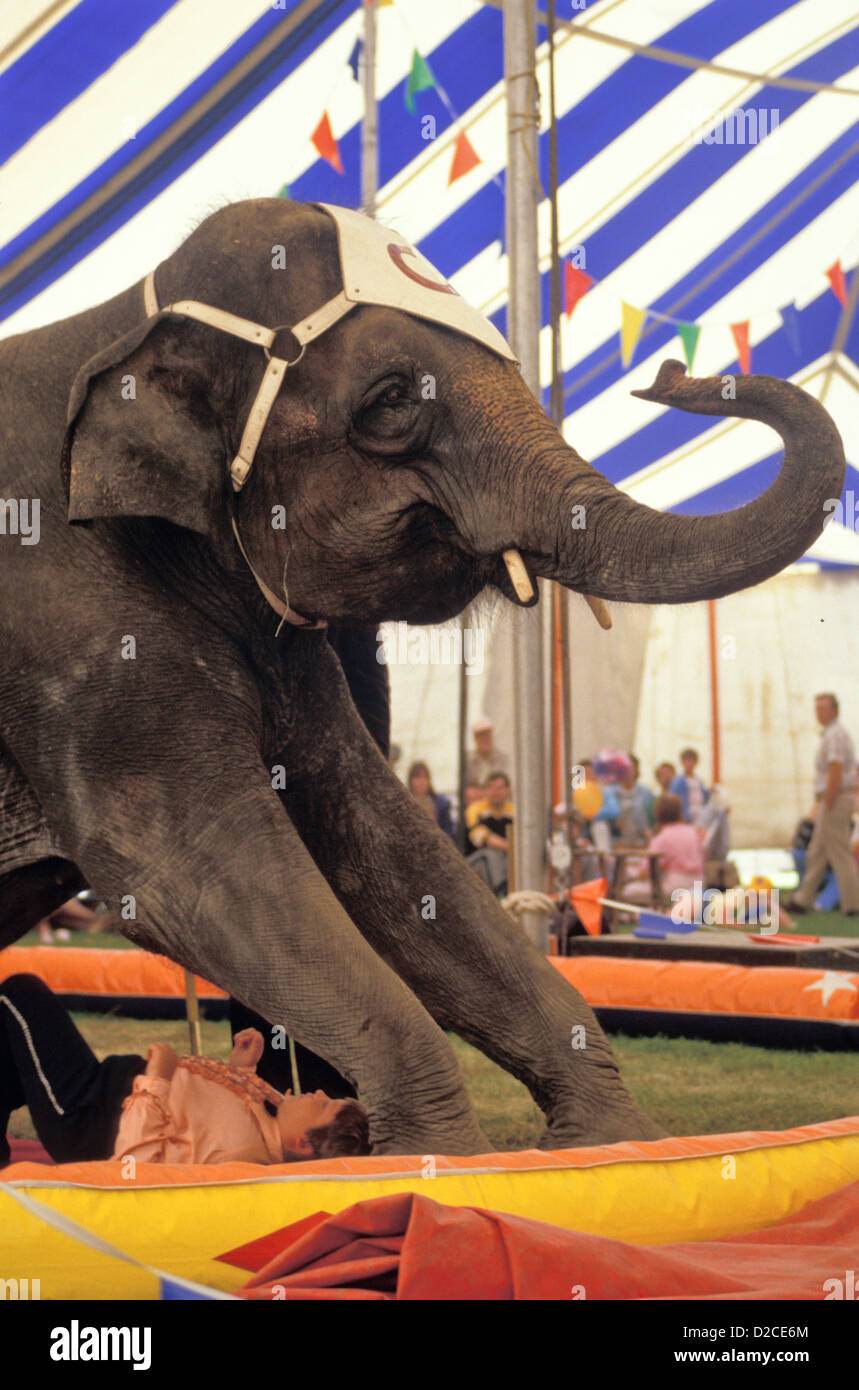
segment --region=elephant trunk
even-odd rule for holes
[[[815,399],[791,383],[763,376],[729,378],[734,388],[727,400],[723,394],[726,377],[687,378],[682,363],[664,362],[651,389],[632,393],[641,398],[696,413],[756,419],[776,429],[785,443],[784,463],[773,485],[757,499],[736,510],[716,516],[695,518],[660,512],[632,500],[554,438],[554,444],[533,418],[529,423],[537,447],[522,474],[523,496],[506,500],[510,543],[520,548],[529,571],[594,597],[638,603],[679,603],[715,598],[764,581],[798,559],[821,533],[828,514],[823,505],[841,496],[846,466],[841,439],[829,415]]]

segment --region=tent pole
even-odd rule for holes
[[[715,600],[707,600],[708,624],[711,710],[712,774],[712,780],[714,784],[721,782],[720,717],[717,655],[716,616]]]
[[[537,244],[538,168],[538,91],[535,69],[536,22],[534,0],[504,0],[504,62],[507,116],[506,223],[509,271],[508,336],[520,362],[523,380],[539,401],[540,397],[539,357],[540,285]],[[543,889],[546,816],[544,727],[545,723],[542,625],[538,610],[517,609],[513,615],[513,708],[516,821],[514,842],[513,877],[518,889]],[[548,927],[545,912],[522,912],[521,922],[526,933],[544,954],[548,948]]]
[[[375,217],[378,186],[378,123],[376,89],[376,7],[373,3],[363,6],[363,117],[361,131],[361,194],[363,211],[370,217]]]
[[[549,63],[549,187],[551,256],[550,279],[550,310],[552,357],[551,396],[551,417],[558,430],[562,431],[564,412],[561,325],[562,305],[561,263],[559,248],[558,187],[558,141],[555,80],[555,0],[547,0],[547,15]],[[554,622],[553,649],[559,669],[557,680],[561,717],[561,728],[553,731],[558,744],[552,753],[560,769],[559,785],[553,791],[553,803],[562,802],[566,808],[566,826],[568,847],[573,848],[573,809],[571,781],[572,739],[572,695],[569,642],[569,592],[561,586],[554,584]]]

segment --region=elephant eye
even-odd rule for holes
[[[402,380],[388,380],[358,413],[355,419],[355,427],[358,435],[378,441],[403,439],[413,430],[419,414],[418,405],[410,382]]]

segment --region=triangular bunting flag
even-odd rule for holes
[[[564,280],[563,285],[564,315],[569,319],[579,301],[587,292],[593,283],[593,278],[566,259],[564,263]]]
[[[730,325],[731,332],[737,349],[737,356],[742,374],[749,374],[750,368],[749,320]]]
[[[607,891],[607,880],[602,878],[577,885],[569,890],[569,898],[581,923],[588,935],[597,936],[601,934],[602,905],[598,899],[605,898]]]
[[[799,314],[793,301],[779,310],[782,326],[796,356],[801,356],[799,321]]]
[[[621,346],[623,367],[628,367],[641,331],[647,311],[622,302]]]
[[[284,184],[275,196],[288,200],[291,198],[290,187],[288,184]]]
[[[700,327],[692,323],[681,322],[677,323],[677,332],[682,344],[687,367],[687,370],[691,373],[698,340],[700,335]]]
[[[411,70],[406,84],[405,101],[406,108],[414,115],[416,110],[414,102],[415,94],[435,87],[435,79],[429,66],[415,47],[413,54]]]
[[[340,174],[344,173],[337,142],[333,134],[328,113],[325,111],[317,126],[311,136],[311,141],[319,154],[325,160]]]
[[[847,291],[844,273],[839,259],[829,268],[825,272],[834,293],[843,307],[846,307],[847,301]]]
[[[349,57],[347,63],[352,72],[353,78],[357,83],[359,80],[359,65],[363,51],[363,39],[357,38]]]
[[[456,140],[448,181],[448,187],[476,167],[482,162],[470,142],[465,132],[460,130]]]

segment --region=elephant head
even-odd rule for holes
[[[232,547],[227,520],[234,509],[246,557],[271,595],[287,592],[290,609],[307,620],[439,622],[457,613],[488,585],[520,603],[532,585],[513,585],[504,552],[519,551],[529,577],[549,577],[587,596],[634,602],[687,602],[726,594],[771,576],[799,557],[823,529],[825,501],[841,493],[845,465],[839,435],[824,409],[798,387],[763,376],[739,377],[726,392],[723,378],[688,379],[679,362],[665,362],[645,399],[699,413],[759,419],[777,429],[785,441],[784,467],[770,490],[738,511],[703,519],[663,514],[630,500],[566,444],[524,384],[503,340],[394,234],[389,234],[390,263],[403,282],[402,298],[355,284],[330,211],[272,199],[232,205],[210,216],[156,272],[150,314],[134,329],[87,364],[74,387],[65,452],[71,520],[128,514],[159,516]],[[265,355],[287,365],[262,423],[260,389],[267,363],[258,337],[188,316],[187,302],[211,306],[267,333]],[[251,431],[259,440],[234,496],[229,471]],[[422,293],[436,308],[416,307],[409,295]],[[351,274],[352,304],[342,303],[347,275]],[[569,524],[574,506],[585,525]]]

